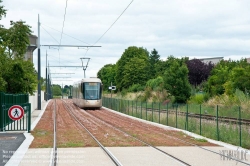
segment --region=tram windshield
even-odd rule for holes
[[[84,94],[83,92],[84,99],[89,100],[97,100],[101,99],[101,84],[96,82],[91,82],[87,83],[84,83]]]

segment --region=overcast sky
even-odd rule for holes
[[[38,36],[38,13],[40,17],[40,41],[41,45],[91,45],[102,46],[99,48],[81,49],[75,48],[55,48],[41,47],[42,77],[45,77],[45,59],[47,50],[49,66],[82,66],[80,58],[90,58],[89,65],[86,71],[86,77],[95,77],[100,68],[107,64],[115,64],[128,46],[144,47],[150,52],[155,48],[164,61],[170,54],[176,57],[204,58],[219,57],[230,58],[235,60],[250,56],[250,0],[150,0],[88,0],[68,0],[66,9],[66,0],[3,0],[3,4],[8,11],[6,17],[1,20],[1,24],[8,28],[11,20],[15,21],[22,20],[32,27],[33,34]],[[71,75],[65,75],[53,74],[52,77],[61,77],[63,76],[71,78],[54,78],[52,83],[59,84],[72,84],[76,81],[84,78],[84,73],[82,68],[54,68],[50,68],[51,73],[76,73]],[[37,49],[34,52],[34,64],[37,69]],[[100,38],[107,30],[107,32],[100,40]],[[72,81],[60,81],[64,79]],[[123,15],[122,13],[127,8]],[[121,15],[117,22],[116,20]],[[115,22],[111,29],[110,27]]]

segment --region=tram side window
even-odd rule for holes
[[[81,88],[82,96],[85,100],[85,96],[84,98],[85,94],[85,88],[84,83],[81,83]]]
[[[100,99],[100,93],[99,91],[100,87],[100,83],[85,83],[85,99],[90,100],[96,100]]]

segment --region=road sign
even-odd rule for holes
[[[116,90],[116,86],[109,86],[109,89],[112,90]]]
[[[9,108],[8,112],[8,116],[13,120],[17,120],[21,119],[24,115],[24,110],[21,106],[17,105],[13,105],[13,106]]]

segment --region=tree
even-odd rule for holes
[[[60,85],[54,84],[53,83],[52,88],[53,96],[61,96],[62,94],[62,90]]]
[[[148,77],[148,72],[144,72],[149,70],[149,64],[147,60],[137,57],[133,57],[135,58],[131,58],[129,62],[125,65],[124,70],[124,75],[125,73],[123,80],[123,86],[124,88],[128,88],[132,85],[136,84],[145,85],[147,80],[148,80],[149,76]]]
[[[188,81],[188,69],[186,65],[186,63],[187,59],[185,58],[179,59],[172,57],[174,56],[169,56],[171,57],[168,57],[167,62],[169,65],[169,67],[165,69],[163,80],[164,78],[165,86],[166,90],[173,96],[175,97],[175,102],[182,103],[186,102],[189,98],[191,94],[191,87]]]
[[[225,89],[225,93],[229,95],[233,95],[235,93],[236,89],[238,89],[244,92],[250,90],[250,65],[248,65],[248,66],[244,68],[242,67],[237,67],[233,68],[231,72],[229,73],[229,77],[225,84],[223,86]]]
[[[30,26],[29,25],[25,25],[25,22],[23,21],[19,21],[15,22],[11,21],[11,27],[8,29],[2,28],[0,29],[1,43],[2,49],[6,51],[8,56],[11,58],[19,59],[23,59],[26,51],[29,44],[29,37],[31,34]]]
[[[156,76],[163,76],[165,71],[165,69],[169,67],[169,63],[167,63],[167,60],[163,61],[165,60],[160,60],[155,64],[155,68]]]
[[[23,57],[29,43],[29,36],[31,33],[30,26],[26,25],[24,21],[12,22],[11,20],[11,26],[8,30],[1,25],[0,26],[0,71],[1,69],[0,76],[0,91],[11,93],[27,93],[33,94],[36,88],[37,81],[35,68],[33,63],[29,61],[23,61]],[[3,6],[0,6],[0,20],[6,15],[6,11]],[[0,0],[0,4],[2,1]]]
[[[207,64],[202,62],[201,60],[197,59],[187,60],[187,66],[189,71],[188,75],[189,83],[195,86],[195,87],[203,82],[207,80],[214,65],[210,62]]]
[[[6,87],[4,91],[10,93],[28,93],[33,94],[35,87],[36,89],[37,82],[36,73],[35,69],[33,65],[30,61],[16,60],[9,59],[8,64],[9,65],[5,65],[5,71],[2,76],[3,76],[3,78],[7,83]]]
[[[150,54],[149,58],[150,66],[150,70],[151,78],[155,78],[156,76],[156,65],[160,60],[160,55],[159,55],[157,50],[153,49]]]
[[[108,86],[109,87],[112,81],[112,85],[116,85],[115,79],[116,71],[116,65],[114,64],[107,64],[98,71],[97,76],[100,80],[101,79],[103,85],[103,89],[106,90],[108,90]]]
[[[149,78],[149,54],[147,50],[141,47],[130,46],[132,47],[128,47],[124,52],[121,57],[116,64],[116,73],[115,80],[117,85],[117,89],[120,90],[124,89],[122,88],[127,88],[135,83],[137,83],[138,82],[137,78],[134,77],[135,74],[129,70],[129,66],[137,68],[139,67],[141,70],[141,67],[139,66],[135,66],[132,64],[131,63],[143,64],[144,71],[140,70],[141,71],[140,75],[143,75],[142,80],[138,81],[140,82],[145,83]],[[148,77],[143,77],[146,75],[148,75]],[[139,60],[139,62],[135,62],[138,60]],[[128,72],[130,73],[125,73]]]
[[[6,16],[6,9],[3,8],[5,7],[0,5],[0,19],[1,21],[2,17],[2,16]],[[2,0],[0,0],[0,4],[2,3]],[[1,28],[1,24],[0,26]]]
[[[242,70],[234,69],[235,68],[247,68],[249,65],[246,60],[247,59],[241,59],[240,61],[236,61],[228,60],[229,61],[222,60],[213,68],[211,72],[211,76],[208,79],[205,89],[211,96],[217,95],[221,95],[225,93],[225,87],[227,87],[227,92],[230,93],[236,89],[231,89],[229,88],[233,88],[237,85],[238,89],[240,86],[243,82],[240,83],[238,80],[240,80],[232,75],[235,75],[240,76],[240,73],[242,73]],[[233,70],[235,73],[236,74],[231,73]],[[239,83],[234,83],[234,82],[238,82]],[[246,76],[245,74],[244,78]]]

